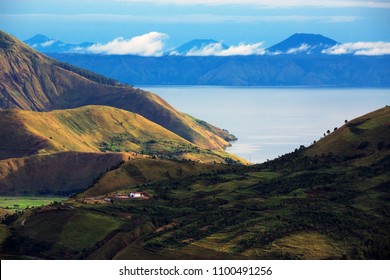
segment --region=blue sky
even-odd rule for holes
[[[367,1],[355,0],[180,0],[113,0],[109,1],[95,0],[0,0],[0,29],[10,33],[23,40],[27,39],[38,33],[70,43],[79,43],[85,41],[105,43],[119,37],[130,38],[152,32],[165,34],[164,40],[165,48],[171,48],[195,38],[210,38],[230,44],[263,42],[264,47],[273,45],[295,33],[318,33],[340,42],[375,41],[390,42],[390,0],[378,0]]]

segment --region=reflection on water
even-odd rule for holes
[[[238,155],[253,162],[262,162],[292,151],[302,145],[308,145],[317,140],[327,131],[343,125],[344,120],[348,120],[390,104],[390,89],[334,89],[312,88],[245,88],[235,87],[231,88],[223,87],[149,87],[145,89],[158,94],[179,110],[228,130],[239,138],[227,151]]]

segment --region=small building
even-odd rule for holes
[[[129,195],[130,198],[135,198],[148,199],[151,197],[145,192],[131,192]]]

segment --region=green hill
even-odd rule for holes
[[[344,156],[351,156],[355,155],[368,156],[375,158],[389,154],[390,142],[390,107],[385,107],[345,123],[342,127],[337,129],[328,136],[323,138],[307,151],[307,155],[311,156],[331,153],[335,155]]]
[[[77,196],[79,198],[92,197],[106,195],[114,195],[117,193],[122,193],[127,194],[138,189],[140,185],[147,183],[168,180],[184,178],[190,176],[194,176],[212,171],[222,170],[227,168],[227,166],[223,164],[207,164],[190,161],[181,161],[162,159],[136,159],[127,162],[117,169],[107,172],[94,184],[87,190]]]
[[[75,109],[59,110],[44,113],[20,110],[0,111],[0,126],[2,137],[0,145],[4,149],[0,152],[1,158],[6,158],[18,156],[26,156],[32,153],[44,154],[64,151],[97,152],[107,151],[116,152],[127,152],[148,153],[167,154],[171,151],[190,150],[195,149],[195,145],[177,135],[137,114],[111,107],[101,106],[88,106]]]
[[[101,174],[127,160],[146,157],[188,159],[199,162],[212,163],[227,163],[241,160],[234,156],[221,151],[204,150],[179,136],[137,114],[107,106],[86,106],[80,108],[47,112],[38,112],[19,110],[8,110],[0,111],[0,177],[0,194],[67,194],[77,191],[85,190]],[[151,164],[149,170],[154,170]]]

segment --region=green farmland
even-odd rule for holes
[[[8,211],[9,212],[14,212],[20,210],[24,210],[28,208],[44,206],[49,204],[55,201],[59,202],[63,201],[67,199],[67,197],[57,197],[52,196],[48,197],[30,197],[32,196],[24,197],[16,197],[4,196],[0,196],[0,209],[3,209]]]

